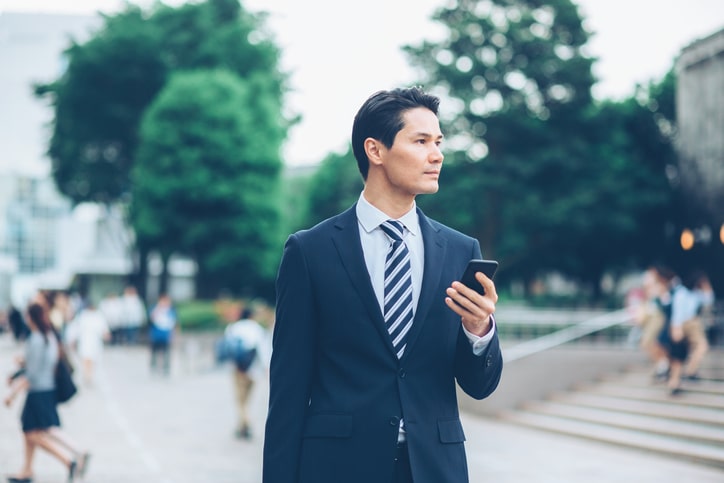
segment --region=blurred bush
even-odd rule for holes
[[[176,307],[180,326],[182,330],[221,330],[225,325],[218,312],[214,301],[195,300],[184,302],[179,302]]]

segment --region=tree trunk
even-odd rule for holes
[[[133,257],[134,263],[134,271],[129,278],[130,283],[135,286],[140,297],[147,303],[148,301],[147,287],[148,283],[148,257],[149,251],[147,247],[141,245],[137,247],[136,252]]]
[[[169,263],[170,255],[162,254],[161,257],[162,268],[160,276],[159,285],[159,294],[168,294],[169,286],[169,271],[168,267]]]

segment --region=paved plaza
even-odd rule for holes
[[[90,449],[92,457],[86,481],[90,483],[260,483],[263,425],[266,410],[267,386],[263,381],[254,390],[251,406],[255,422],[253,440],[247,441],[234,439],[235,416],[229,367],[215,367],[210,353],[211,339],[188,336],[175,345],[171,377],[152,376],[148,367],[149,352],[143,347],[107,347],[96,383],[91,387],[81,386],[79,394],[59,410],[64,429],[77,443]],[[683,481],[721,483],[724,479],[724,470],[565,436],[547,433],[464,414],[471,482],[522,483],[598,482],[679,483]],[[0,483],[6,475],[19,469],[22,457],[22,438],[18,421],[23,400],[20,396],[11,408],[0,407]],[[66,481],[66,470],[47,454],[39,453],[35,466],[35,483],[62,483]],[[11,373],[13,355],[22,352],[8,334],[0,334],[0,369],[4,375]]]

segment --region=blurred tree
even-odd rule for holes
[[[675,193],[666,175],[677,160],[670,138],[662,131],[657,119],[660,115],[653,99],[642,91],[636,96],[620,102],[606,101],[590,112],[585,124],[585,151],[578,154],[588,159],[575,181],[580,187],[569,192],[577,197],[572,201],[578,212],[570,226],[566,227],[557,241],[558,249],[552,253],[552,261],[563,272],[581,282],[591,293],[594,299],[598,299],[601,277],[608,272],[614,274],[634,268],[640,268],[655,261],[667,259],[669,242],[666,235],[666,227],[676,218],[678,210]]]
[[[525,285],[546,272],[557,271],[579,282],[595,302],[600,296],[600,281],[604,274],[642,266],[667,253],[666,229],[676,210],[675,196],[667,176],[676,160],[671,142],[675,119],[673,73],[622,102],[594,103],[590,94],[594,79],[590,71],[593,60],[583,53],[588,37],[574,3],[569,0],[459,0],[453,8],[440,8],[434,18],[446,26],[448,34],[445,39],[404,48],[421,72],[423,82],[442,97],[441,118],[446,132],[446,164],[440,191],[434,198],[421,197],[419,203],[427,212],[480,239],[485,257],[501,259],[499,281],[524,280]]]
[[[238,0],[208,0],[204,2],[171,7],[158,2],[147,12],[131,3],[119,14],[104,17],[106,23],[84,44],[72,42],[66,53],[68,69],[52,83],[35,86],[37,95],[51,98],[55,109],[49,153],[52,162],[53,174],[59,190],[74,202],[93,201],[107,203],[123,200],[130,190],[129,174],[134,162],[138,141],[138,124],[144,111],[166,82],[169,72],[185,69],[223,67],[242,77],[264,76],[266,89],[281,98],[285,90],[285,76],[278,70],[279,52],[264,26],[264,15],[250,13],[242,9]]]
[[[593,105],[590,90],[594,80],[591,71],[592,59],[586,57],[581,49],[589,38],[575,6],[570,0],[460,0],[451,8],[441,8],[433,17],[447,28],[447,38],[405,48],[413,63],[421,69],[424,84],[429,84],[443,99],[441,119],[446,130],[447,166],[440,194],[430,203],[423,197],[420,202],[426,210],[479,239],[485,256],[501,260],[501,277],[531,280],[542,271],[559,268],[559,261],[554,259],[561,237],[585,228],[590,218],[581,205],[590,197],[584,174],[591,162],[581,125]]]
[[[166,81],[167,69],[158,46],[158,34],[150,28],[140,9],[129,6],[127,10],[114,17],[106,17],[106,27],[85,44],[74,43],[64,52],[68,62],[67,70],[54,83],[36,86],[36,93],[41,96],[49,96],[54,103],[55,115],[52,125],[53,130],[48,152],[52,163],[52,173],[59,191],[75,203],[94,201],[108,204],[120,200],[128,191],[128,173],[131,168],[137,143],[137,126],[143,111]]]
[[[350,145],[344,154],[331,153],[322,161],[310,182],[307,198],[306,217],[298,228],[312,226],[327,218],[347,209],[355,203],[363,188],[363,181],[359,171]]]
[[[260,77],[243,79],[225,70],[199,71],[175,73],[144,116],[140,132],[140,144],[131,178],[133,187],[131,211],[133,225],[139,244],[160,250],[164,260],[174,253],[190,255],[197,264],[197,295],[212,299],[223,291],[250,295],[273,278],[280,248],[279,219],[279,177],[282,164],[278,150],[285,135],[277,96],[269,92]]]
[[[667,145],[665,160],[665,169],[674,193],[666,222],[665,252],[658,260],[665,260],[685,279],[697,270],[701,270],[707,273],[716,294],[724,293],[724,272],[717,267],[724,267],[724,253],[718,232],[723,221],[721,203],[710,197],[712,193],[705,190],[697,190],[697,184],[693,182],[693,189],[688,188],[686,183],[681,179],[682,171],[686,169],[689,176],[703,176],[680,157],[672,158]],[[677,132],[676,91],[677,78],[673,67],[660,82],[651,84],[641,91],[642,97],[652,113],[659,131],[669,140],[675,137]],[[707,227],[710,231],[690,250],[681,250],[680,237],[683,228]],[[724,196],[720,191],[719,197]]]
[[[286,166],[283,171],[282,178],[283,191],[282,194],[283,199],[282,204],[282,226],[281,233],[285,236],[298,230],[305,227],[303,223],[307,215],[307,202],[310,191],[310,183],[319,166],[315,165],[313,166]]]
[[[129,3],[125,10],[115,15],[105,16],[103,27],[82,45],[74,41],[66,51],[68,69],[54,82],[36,86],[37,96],[49,98],[55,109],[49,153],[54,178],[59,190],[74,202],[128,203],[132,188],[130,174],[136,162],[140,121],[146,109],[166,83],[171,73],[181,70],[223,68],[252,83],[261,96],[255,106],[272,107],[280,111],[286,87],[286,75],[279,71],[279,51],[265,27],[265,15],[246,12],[237,0],[207,0],[203,2],[170,7],[158,2],[146,11]],[[136,283],[143,286],[146,276],[146,257],[156,240],[147,236],[137,240],[139,266]],[[278,150],[284,136],[261,137],[266,134],[260,132],[256,144],[269,144],[268,149]],[[285,132],[294,120],[277,117],[278,126]]]

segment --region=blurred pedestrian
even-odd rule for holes
[[[32,303],[28,308],[27,324],[32,332],[26,341],[22,372],[12,379],[9,393],[4,402],[9,407],[20,392],[26,391],[26,397],[21,416],[21,420],[25,446],[24,461],[20,472],[7,478],[9,483],[31,483],[33,476],[33,465],[36,447],[43,449],[61,462],[67,469],[69,483],[75,481],[76,476],[82,477],[87,469],[89,454],[75,447],[60,429],[60,422],[56,407],[57,403],[55,391],[55,369],[59,359],[59,340],[52,327],[45,307],[38,303]]]
[[[103,313],[97,309],[93,302],[88,302],[86,306],[70,324],[67,333],[68,343],[75,349],[82,364],[83,379],[86,386],[92,386],[95,381],[95,371],[101,360],[105,344],[111,340],[111,333],[107,322]]]
[[[146,323],[146,309],[144,304],[137,292],[134,286],[130,285],[125,287],[122,299],[122,312],[124,339],[125,343],[132,345],[137,344],[141,327]]]
[[[261,324],[254,319],[255,314],[253,308],[245,307],[242,312],[239,320],[226,327],[224,338],[238,349],[233,362],[233,379],[235,392],[238,421],[235,433],[238,438],[251,439],[251,430],[248,406],[249,400],[255,381],[262,377],[266,377],[266,371],[268,367],[269,349],[267,332]]]
[[[686,299],[680,302],[680,306],[676,312],[671,315],[678,320],[682,320],[681,325],[688,344],[688,357],[683,370],[683,379],[688,380],[698,380],[700,366],[709,349],[709,345],[703,320],[701,315],[710,310],[714,302],[714,293],[710,282],[705,272],[697,270],[690,274],[687,280],[686,286],[689,290]]]
[[[170,374],[170,351],[174,332],[178,330],[178,321],[177,314],[169,294],[161,294],[158,300],[150,312],[150,332],[149,336],[151,348],[151,368],[152,372],[159,372],[167,376]],[[161,360],[161,366],[159,366],[159,357]]]
[[[111,345],[119,345],[123,336],[123,310],[122,301],[115,292],[109,292],[101,301],[98,306],[99,311],[102,313],[109,329],[110,333],[110,341]]]
[[[686,314],[690,313],[689,302],[689,291],[682,283],[678,275],[667,266],[660,265],[655,268],[660,281],[667,289],[657,300],[665,316],[663,327],[659,334],[658,341],[666,352],[669,362],[669,372],[667,384],[671,395],[679,395],[682,391],[681,382],[683,365],[688,355],[688,344],[683,329],[683,322],[688,318]]]
[[[668,289],[659,276],[655,268],[650,267],[642,275],[642,290],[643,298],[636,306],[634,312],[634,321],[640,329],[639,347],[645,352],[654,365],[653,378],[659,381],[666,381],[668,377],[669,365],[667,353],[659,342],[659,335],[664,325],[665,317],[661,305],[657,303],[658,298],[665,297]]]
[[[68,296],[65,292],[61,291],[53,292],[49,299],[50,309],[49,316],[55,330],[61,337],[61,341],[65,341],[65,333],[68,323],[72,320],[74,315],[71,308]]]

